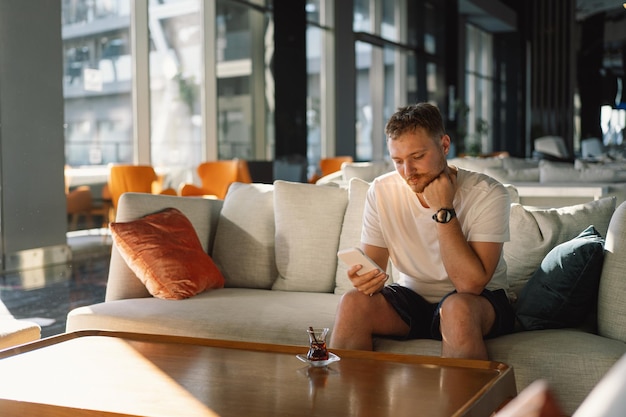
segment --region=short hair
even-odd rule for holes
[[[431,138],[436,139],[446,134],[441,114],[438,108],[431,104],[423,102],[399,108],[390,118],[385,127],[385,133],[387,137],[393,140],[405,133],[414,131],[419,128],[423,128]]]

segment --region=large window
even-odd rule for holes
[[[490,33],[483,31],[472,25],[466,25],[466,35],[467,39],[466,52],[466,80],[467,124],[467,134],[464,144],[466,153],[471,154],[489,153],[493,152],[490,127],[492,123],[493,99],[493,39]]]
[[[199,0],[167,0],[139,2],[128,0],[64,0],[62,11],[65,66],[64,83],[66,127],[66,163],[73,166],[98,165],[105,170],[106,164],[146,162],[168,171],[178,168],[191,171],[202,161],[211,158],[273,159],[273,82],[270,69],[273,45],[272,17],[263,0],[239,1],[221,0],[216,3]],[[135,52],[131,33],[131,25],[141,46],[144,39],[150,44],[144,57],[140,47]],[[138,104],[133,104],[133,94],[140,96]],[[139,69],[136,81],[132,75],[135,68]],[[135,63],[147,60],[144,67]],[[213,23],[205,25],[208,15]],[[147,22],[140,17],[145,13]],[[216,67],[208,72],[207,66]]]
[[[332,55],[332,51],[328,50],[329,41],[332,28],[328,25],[327,10],[331,2],[323,0],[307,0],[306,5],[307,27],[306,31],[307,81],[307,155],[309,166],[309,177],[313,176],[319,166],[320,159],[329,155],[332,144],[328,141],[326,117],[325,111],[329,109],[328,103],[329,97],[326,95],[331,88],[332,80],[328,73],[333,70],[328,68],[332,62],[328,57]]]
[[[265,143],[267,124],[273,122],[273,97],[272,82],[269,67],[271,55],[271,46],[267,44],[267,40],[273,43],[272,21],[261,9],[244,5],[239,2],[223,0],[217,2],[216,41],[218,111],[218,159],[240,158],[245,159],[270,159],[273,155],[273,144]]]
[[[355,44],[356,82],[356,160],[379,160],[385,157],[387,150],[385,143],[384,127],[387,120],[398,107],[414,102],[417,96],[417,83],[416,50],[414,42],[409,43],[407,33],[415,33],[413,23],[407,16],[407,3],[403,0],[386,1],[376,0],[356,0],[354,4],[354,15],[353,28],[357,40]]]
[[[131,94],[131,54],[129,38],[130,13],[129,0],[123,1],[100,0],[90,1],[64,0],[62,10],[63,32],[65,119],[66,163],[71,166],[102,165],[113,162],[131,162],[133,158]]]
[[[194,169],[203,159],[202,123],[200,97],[202,74],[202,34],[200,0],[170,0],[165,2],[151,2],[149,9],[150,59],[150,70],[151,162],[157,167],[166,167],[170,170],[178,168]]]

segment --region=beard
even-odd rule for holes
[[[404,180],[413,192],[419,194],[423,193],[426,187],[443,173],[445,169],[445,165],[436,173],[432,173],[418,174],[412,175]]]

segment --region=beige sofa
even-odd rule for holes
[[[233,184],[225,201],[128,193],[122,196],[117,213],[117,222],[126,222],[168,207],[176,207],[189,218],[205,248],[219,266],[226,280],[226,288],[207,291],[187,299],[178,301],[153,298],[113,247],[105,302],[75,309],[68,315],[67,330],[100,329],[300,345],[307,344],[306,327],[314,326],[333,327],[335,312],[341,294],[351,287],[344,266],[337,261],[336,251],[359,244],[362,211],[368,183],[354,178],[347,188],[294,183],[278,181],[274,184]],[[626,268],[626,204],[614,211],[614,199],[605,199],[569,208],[531,211],[518,204],[511,206],[511,241],[504,244],[511,288],[517,294],[552,247],[575,236],[591,223],[604,235],[608,235],[599,293],[599,308],[590,327],[553,330],[524,331],[491,340],[487,342],[490,358],[514,366],[518,391],[540,377],[548,380],[568,413],[572,413],[606,372],[626,351],[626,289],[623,272]],[[430,340],[402,341],[380,338],[375,343],[375,350],[408,354],[440,355],[441,342]]]

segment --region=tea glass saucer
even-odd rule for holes
[[[322,367],[330,365],[330,364],[340,360],[340,357],[336,355],[331,352],[329,352],[329,358],[326,360],[321,360],[313,361],[308,359],[306,355],[307,354],[300,354],[296,355],[297,358],[303,362],[304,362],[314,367]]]

